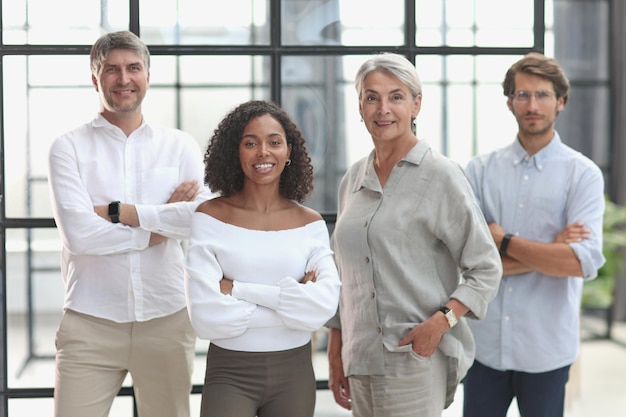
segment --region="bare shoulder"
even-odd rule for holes
[[[228,205],[223,197],[217,197],[212,199],[207,200],[198,205],[195,212],[203,213],[216,218],[221,218],[223,213],[227,210]]]
[[[320,213],[310,208],[300,204],[297,204],[298,216],[299,219],[302,224],[308,224],[313,222],[318,221],[323,219]]]

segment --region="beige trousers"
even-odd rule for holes
[[[350,376],[349,380],[353,411],[353,417],[440,417],[444,408],[446,389],[447,359],[440,351],[436,351],[434,355],[429,358],[419,357],[411,351],[391,352],[385,349],[385,375],[376,376]]]
[[[55,385],[55,417],[106,417],[127,373],[132,377],[139,417],[189,417],[190,411],[189,403],[196,336],[190,324],[187,311],[184,309],[172,315],[143,322],[119,323],[67,310],[64,314],[55,338],[57,347]]]

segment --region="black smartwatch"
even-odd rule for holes
[[[108,206],[108,215],[110,218],[112,223],[118,223],[120,222],[119,218],[120,214],[121,205],[120,201],[113,201],[115,202],[111,202]]]
[[[500,246],[499,251],[502,255],[506,255],[508,246],[511,239],[514,235],[510,233],[507,233],[503,238]]]

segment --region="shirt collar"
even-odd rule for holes
[[[529,156],[526,151],[522,146],[518,137],[514,142],[511,149],[513,157],[513,165],[516,166],[520,163],[526,161],[534,166],[539,171],[541,171],[549,159],[557,153],[562,143],[559,134],[555,131],[553,137],[547,145],[532,156]]]
[[[375,150],[372,150],[368,156],[365,163],[359,171],[357,181],[355,181],[353,191],[355,192],[362,188],[366,188],[380,191],[380,183],[376,174],[373,163],[375,155]],[[396,166],[408,163],[418,166],[422,163],[427,154],[431,149],[429,144],[423,140],[419,140],[417,144],[409,150],[409,152],[403,157],[399,161]]]
[[[94,120],[92,121],[92,125],[95,127],[114,127],[118,129],[120,128],[116,126],[109,122],[102,114],[103,113],[98,113]],[[134,131],[138,131],[146,126],[146,124],[145,117],[142,117],[142,121],[141,125]]]

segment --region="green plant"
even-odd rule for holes
[[[582,306],[589,308],[608,308],[613,304],[614,290],[616,277],[621,274],[624,263],[624,250],[626,247],[626,207],[617,204],[606,198],[606,205],[603,226],[603,253],[607,261],[598,272],[598,276],[594,280],[586,281],[583,287],[583,293]]]

